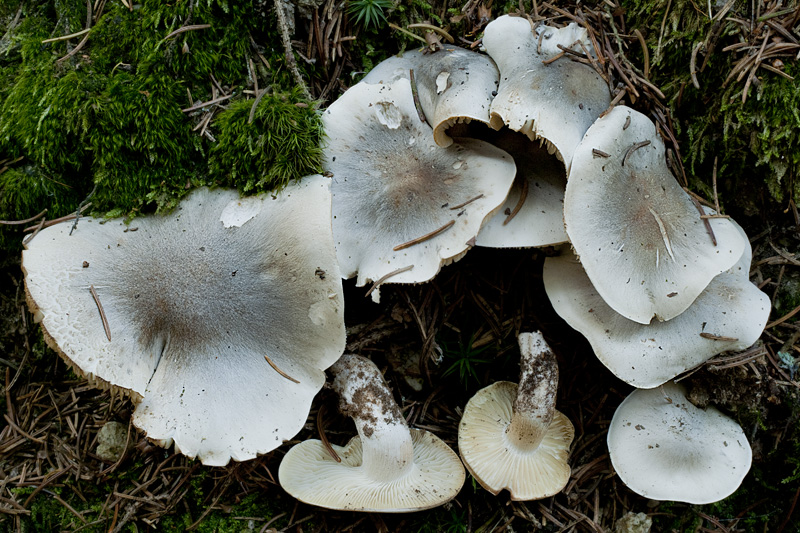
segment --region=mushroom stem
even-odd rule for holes
[[[413,448],[411,436],[406,422],[377,366],[368,359],[352,354],[345,354],[330,369],[334,376],[333,389],[340,395],[340,411],[354,420],[362,445],[362,467],[366,475],[377,481],[390,481],[401,477],[409,472],[413,466]]]
[[[521,369],[517,395],[513,405],[513,412],[511,422],[506,432],[510,444],[523,452],[536,451],[553,419],[556,393],[558,382],[558,369],[555,355],[545,341],[540,331],[532,333],[520,333],[519,340],[521,354],[520,365]]]

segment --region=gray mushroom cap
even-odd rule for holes
[[[769,298],[749,281],[750,249],[749,242],[741,265],[716,276],[686,311],[671,320],[644,325],[627,319],[609,307],[595,289],[576,257],[569,251],[558,257],[548,257],[545,261],[543,278],[547,294],[556,312],[571,326],[587,337],[600,361],[623,381],[640,388],[653,388],[673,379],[682,373],[725,351],[746,349],[759,339],[768,318],[771,306]]]
[[[443,266],[462,257],[486,220],[500,208],[513,182],[516,166],[509,155],[485,142],[471,139],[460,139],[448,148],[441,148],[433,142],[430,127],[420,121],[415,110],[409,80],[399,79],[391,85],[357,84],[329,107],[323,116],[329,141],[325,151],[325,168],[333,173],[333,232],[342,275],[347,278],[357,275],[357,287],[389,276],[387,283],[417,283],[431,280]],[[420,237],[442,230],[429,238]]]
[[[499,73],[492,59],[479,53],[459,48],[445,48],[434,53],[424,53],[417,51],[407,51],[400,57],[396,56],[379,63],[361,82],[372,84],[379,83],[390,84],[399,79],[409,79],[413,69],[421,107],[429,124],[433,129],[434,141],[441,147],[448,147],[455,141],[446,133],[449,128],[458,123],[468,123],[475,120],[490,126],[490,106],[499,81]]]
[[[688,402],[683,386],[670,382],[657,389],[635,390],[618,407],[610,424],[607,439],[611,461],[619,477],[631,490],[650,499],[686,502],[699,505],[718,501],[730,495],[738,488],[751,466],[752,451],[741,427],[733,420],[712,407],[702,410]]]
[[[556,59],[562,52],[558,45],[581,52],[585,50],[594,57],[595,52],[585,30],[574,23],[560,29],[540,24],[534,31],[526,18],[504,15],[489,23],[485,29],[482,43],[500,70],[500,84],[491,106],[492,124],[496,130],[504,124],[513,130],[524,133],[532,140],[545,139],[549,152],[557,154],[568,169],[575,149],[586,131],[602,112],[609,107],[611,99],[607,83],[591,66],[573,61],[567,56]]]
[[[51,347],[91,382],[128,393],[137,405],[132,421],[152,439],[175,443],[176,449],[209,465],[224,465],[231,459],[242,461],[272,450],[302,429],[312,400],[324,382],[324,371],[344,350],[343,295],[331,234],[329,180],[315,175],[287,187],[282,193],[241,199],[237,191],[199,189],[188,196],[170,215],[139,217],[129,227],[120,221],[83,218],[70,237],[71,223],[58,224],[41,232],[22,254],[29,301]],[[90,287],[94,288],[109,325],[110,340],[106,334]],[[281,376],[265,359],[266,355],[280,370],[300,383]]]
[[[696,207],[671,174],[666,164],[663,141],[656,133],[655,125],[644,115],[624,106],[617,106],[589,129],[575,153],[566,188],[564,218],[570,241],[595,288],[611,308],[628,319],[647,325],[652,319],[669,320],[684,312],[717,275],[733,266],[742,256],[746,240],[729,220],[717,218],[707,220],[716,239],[715,245]]]

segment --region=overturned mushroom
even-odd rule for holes
[[[558,371],[555,356],[539,332],[519,334],[521,356],[520,367],[521,375],[519,385],[506,381],[497,382],[481,390],[467,402],[459,428],[459,450],[468,470],[485,489],[495,495],[508,488],[512,500],[533,500],[551,496],[562,490],[570,477],[570,468],[567,462],[570,445],[574,436],[574,429],[568,418],[554,408],[558,377]]]
[[[461,258],[466,252],[486,219],[499,209],[513,182],[516,167],[510,155],[482,141],[464,138],[445,149],[434,144],[430,128],[416,116],[409,80],[399,79],[391,85],[358,84],[348,91],[325,112],[324,119],[329,141],[325,149],[326,169],[333,172],[333,229],[339,263],[344,277],[358,276],[357,287],[378,280],[395,283],[416,283],[431,280],[443,265]]]
[[[277,194],[242,199],[236,191],[199,189],[188,196],[171,215],[138,217],[129,228],[120,220],[84,219],[70,237],[71,223],[58,224],[39,233],[22,255],[28,301],[49,345],[91,383],[126,393],[137,405],[132,422],[154,440],[173,441],[178,450],[209,465],[224,465],[231,459],[243,461],[276,448],[302,428],[313,398],[324,382],[324,371],[344,350],[343,295],[331,236],[329,179],[313,175]]]
[[[524,133],[532,140],[538,140],[546,145],[550,153],[555,153],[568,169],[575,149],[586,131],[602,112],[609,107],[611,99],[607,83],[592,66],[572,60],[579,55],[586,57],[587,62],[595,61],[595,51],[584,29],[573,23],[563,28],[540,25],[533,30],[527,18],[504,15],[487,24],[482,43],[500,70],[500,84],[491,106],[491,120],[494,128],[498,129],[504,124],[513,130]]]
[[[644,115],[624,106],[617,106],[589,129],[575,153],[566,188],[564,213],[567,235],[596,290],[610,307],[628,319],[647,325],[653,319],[670,320],[686,310],[715,276],[733,266],[743,254],[746,240],[729,220],[721,218],[702,220],[691,198],[681,188],[667,167],[662,139],[657,135],[654,124]],[[595,157],[598,150],[609,157]]]
[[[427,121],[433,129],[434,141],[441,147],[448,147],[454,142],[446,131],[457,123],[469,123],[474,120],[490,125],[490,105],[498,84],[499,74],[494,62],[487,56],[460,48],[446,48],[428,55],[417,51],[406,52],[401,56],[392,57],[377,65],[361,82],[372,84],[378,83],[389,84],[399,79],[410,79],[413,74],[420,104]]]
[[[703,410],[696,407],[687,400],[684,387],[670,382],[657,389],[635,390],[618,407],[609,427],[607,440],[611,461],[619,477],[631,490],[650,499],[680,501],[699,505],[718,501],[732,494],[738,487],[751,467],[752,451],[741,427],[733,420],[712,407]]]
[[[560,244],[568,241],[563,222],[563,205],[566,182],[566,176],[563,166],[552,155],[522,134],[511,132],[504,128],[495,137],[492,143],[512,155],[517,166],[517,176],[510,192],[500,211],[491,218],[481,230],[476,240],[476,246],[498,248],[529,247],[539,247]]]
[[[374,512],[411,512],[442,505],[456,496],[465,480],[465,472],[457,455],[442,441],[427,431],[408,428],[404,418],[378,368],[369,360],[361,356],[346,354],[330,369],[334,376],[333,387],[340,396],[340,407],[343,413],[353,418],[358,434],[344,447],[332,445],[339,463],[319,440],[309,440],[294,446],[281,461],[278,474],[281,486],[294,497],[306,503],[332,509]]]

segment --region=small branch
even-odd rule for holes
[[[282,43],[284,47],[286,63],[296,82],[301,89],[305,97],[309,100],[314,99],[310,93],[302,76],[298,69],[292,48],[290,35],[281,0],[274,0],[274,8],[276,15],[281,36]]]
[[[0,225],[20,225],[28,223],[36,220],[46,214],[47,210],[46,207],[42,212],[30,218],[22,220],[14,221],[6,221],[0,220]]]

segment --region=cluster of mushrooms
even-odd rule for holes
[[[483,487],[495,494],[506,488],[517,501],[543,498],[561,492],[570,476],[568,456],[575,429],[555,407],[559,368],[541,333],[520,333],[520,383],[498,382],[478,392],[466,405],[457,440],[461,458],[432,433],[408,427],[378,368],[365,357],[345,353],[342,279],[354,278],[378,301],[383,283],[424,283],[473,247],[556,247],[561,254],[545,259],[545,290],[557,313],[588,339],[597,357],[619,378],[637,388],[618,408],[607,434],[610,456],[618,475],[631,489],[649,498],[704,503],[732,494],[750,468],[751,450],[739,425],[716,410],[693,407],[674,378],[719,353],[747,348],[758,339],[770,312],[769,299],[748,280],[751,252],[746,234],[731,220],[693,202],[667,168],[663,142],[649,118],[611,100],[612,81],[596,67],[594,48],[583,27],[534,25],[525,18],[504,15],[487,25],[483,41],[487,55],[461,49],[406,53],[381,64],[324,111],[326,174],[305,177],[276,194],[244,198],[232,190],[195,190],[170,215],[141,217],[131,222],[85,218],[48,227],[29,243],[22,257],[28,300],[50,346],[91,383],[124,394],[136,404],[132,422],[153,440],[212,466],[247,460],[276,448],[299,432],[329,369],[342,411],[354,419],[358,433],[345,448],[308,440],[290,449],[279,467],[280,484],[299,500],[323,507],[364,511],[405,512],[438,506],[457,495],[466,477],[462,462]]]

